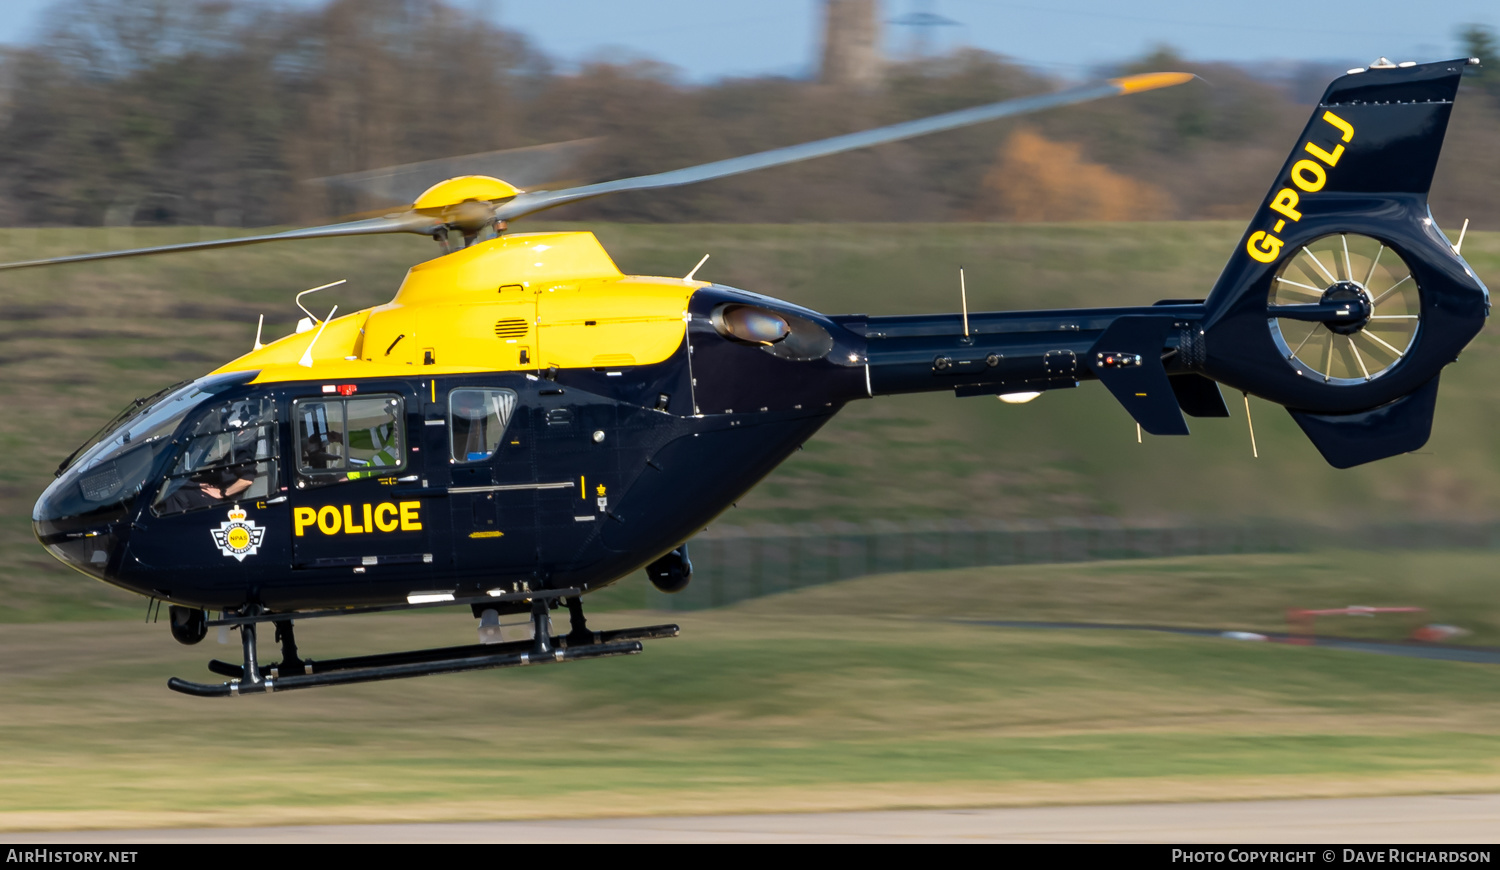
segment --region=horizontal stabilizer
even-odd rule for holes
[[[1170,383],[1182,412],[1194,417],[1205,418],[1230,416],[1217,383],[1201,375],[1189,373],[1170,375]]]
[[[1419,449],[1426,443],[1430,435],[1438,389],[1439,378],[1435,376],[1424,386],[1414,392],[1376,408],[1352,414],[1320,414],[1288,408],[1289,412],[1330,465],[1339,468],[1347,468]]]
[[[1099,379],[1147,433],[1158,435],[1186,435],[1190,432],[1179,408],[1179,401],[1161,362],[1165,338],[1177,318],[1171,315],[1126,315],[1115,319],[1099,338],[1087,356],[1087,363]]]

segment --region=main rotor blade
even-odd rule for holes
[[[1048,94],[1005,101],[951,112],[879,128],[656,174],[554,191],[523,193],[496,209],[499,220],[512,220],[549,208],[597,196],[628,191],[666,188],[716,179],[973,125],[993,120],[1112,96],[1173,86],[1195,78],[1188,73],[1152,73],[1119,78]]]
[[[443,225],[440,219],[412,213],[402,215],[320,226],[277,233],[116,251],[84,254],[0,264],[0,271],[24,268],[187,251],[223,248],[277,241],[403,232],[430,234]]]
[[[1007,117],[1113,96],[1172,86],[1191,80],[1194,76],[1183,73],[1152,73],[1125,77],[1048,94],[985,105],[870,130],[671,171],[551,192],[523,193],[496,209],[494,219],[507,221],[562,204],[612,193],[672,187],[725,177],[953,129]],[[430,235],[444,226],[443,219],[410,212],[398,215],[253,236],[59,257],[0,264],[0,271],[148,255],[223,248],[277,241],[404,232]]]

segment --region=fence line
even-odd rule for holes
[[[1500,524],[1401,523],[1340,528],[1281,521],[1260,521],[1229,525],[1181,526],[1128,525],[1107,519],[1012,523],[945,521],[900,524],[889,522],[816,524],[745,527],[716,526],[688,543],[695,572],[691,584],[681,592],[670,596],[649,588],[646,606],[664,610],[696,610],[865,575],[971,567],[1243,553],[1303,552],[1331,548],[1393,550],[1432,549],[1500,549]]]

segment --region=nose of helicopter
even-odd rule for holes
[[[59,497],[59,492],[66,484],[59,478],[40,496],[33,509],[32,518],[33,531],[38,540],[55,558],[74,569],[99,579],[105,579],[106,573],[119,542],[110,530],[113,517],[70,514],[67,510],[69,499]]]

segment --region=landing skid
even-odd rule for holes
[[[243,666],[212,659],[209,670],[232,679],[220,684],[197,683],[174,677],[168,680],[169,689],[200,697],[224,697],[336,685],[344,685],[430,675],[543,664],[638,654],[644,649],[640,640],[678,636],[679,626],[670,624],[604,631],[588,630],[577,596],[566,598],[572,630],[566,635],[552,635],[547,599],[534,598],[532,616],[535,638],[531,640],[407,651],[318,661],[299,658],[288,613],[239,621],[245,658]],[[282,661],[263,669],[259,666],[256,645],[256,624],[274,621],[283,655]]]

